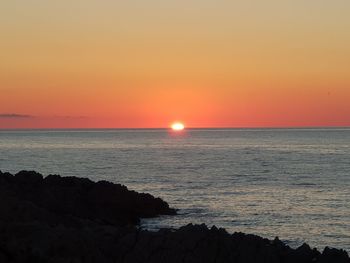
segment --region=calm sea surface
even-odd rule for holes
[[[195,129],[180,133],[176,133],[166,130],[67,130],[33,131],[0,131],[0,170],[15,173],[23,169],[39,171],[45,175],[54,173],[66,176],[78,176],[87,177],[93,180],[106,180],[127,185],[131,189],[144,192],[148,192],[165,200],[173,207],[180,209],[178,216],[164,217],[143,221],[143,227],[151,229],[162,227],[177,227],[191,222],[208,224],[226,228],[230,232],[239,231],[256,234],[270,238],[279,237],[293,247],[305,242],[322,249],[326,245],[350,250],[350,129]]]

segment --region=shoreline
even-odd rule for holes
[[[239,233],[228,234],[225,229],[219,229],[214,226],[210,229],[204,225],[189,225],[176,229],[161,229],[155,232],[137,228],[141,218],[151,218],[163,215],[175,215],[176,211],[161,199],[148,194],[128,190],[127,187],[105,181],[95,182],[85,178],[71,177],[62,177],[58,175],[50,175],[44,178],[40,173],[23,171],[15,175],[0,172],[0,250],[0,262],[71,262],[129,262],[243,262],[317,262],[350,262],[347,252],[340,249],[325,248],[322,253],[305,244],[294,250],[278,239],[270,240],[254,235]]]

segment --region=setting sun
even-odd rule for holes
[[[177,131],[185,130],[184,129],[185,127],[183,123],[177,122],[175,124],[174,122],[171,126],[172,130]]]

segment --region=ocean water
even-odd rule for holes
[[[166,216],[142,221],[142,227],[154,230],[163,227],[177,227],[189,223],[204,223],[226,228],[230,232],[238,231],[260,235],[269,238],[279,237],[293,248],[305,242],[321,249],[327,246],[346,249],[350,253],[350,129],[344,128],[335,129],[191,129],[177,133],[165,129],[133,130],[56,130],[0,131],[0,170],[15,173],[21,170],[35,170],[45,174],[60,174],[64,176],[78,176],[87,177],[93,180],[106,180],[127,185],[129,189],[150,193],[167,201],[171,206],[180,210],[178,216]]]

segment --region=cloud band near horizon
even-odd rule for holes
[[[32,118],[35,116],[25,114],[9,113],[2,113],[4,114],[0,114],[0,118]]]

